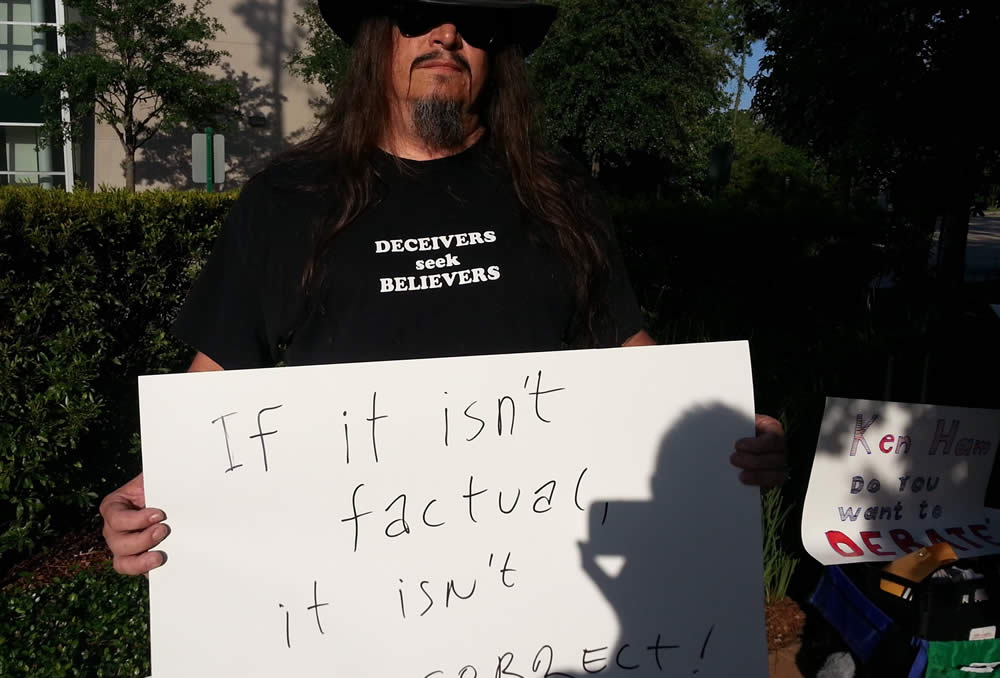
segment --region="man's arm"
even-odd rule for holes
[[[166,516],[162,510],[146,506],[145,501],[143,474],[141,473],[127,483],[104,498],[100,506],[100,512],[104,519],[103,535],[113,555],[113,565],[116,571],[125,574],[143,574],[165,563],[165,553],[150,551],[169,534],[169,527],[164,521]],[[208,356],[199,351],[193,360],[187,372],[222,371],[222,367]]]
[[[187,371],[190,372],[199,372],[222,371],[223,367],[217,363],[211,358],[203,353],[198,352],[195,356]]]
[[[735,466],[741,469],[740,480],[745,484],[767,488],[782,485],[787,479],[788,464],[786,439],[782,424],[775,418],[766,415],[756,414],[755,419],[756,437],[739,439],[735,442],[731,462]],[[623,343],[624,347],[656,345],[655,340],[643,329]]]
[[[626,347],[641,346],[647,346],[656,345],[657,342],[644,330],[640,330],[640,331],[625,341],[622,345]]]

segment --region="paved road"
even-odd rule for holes
[[[966,256],[966,281],[974,281],[995,280],[1000,279],[1000,215],[983,217],[974,217],[970,219]]]

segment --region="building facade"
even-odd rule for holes
[[[0,92],[0,185],[15,183],[33,183],[48,187],[73,188],[74,151],[73,146],[38,148],[38,130],[42,122],[37,99],[16,97]],[[39,67],[30,63],[30,57],[49,51],[65,50],[65,37],[53,31],[39,32],[40,27],[59,27],[65,22],[65,11],[62,0],[0,0],[0,78],[17,65],[30,69]]]
[[[309,133],[315,124],[315,109],[310,103],[325,94],[321,89],[307,84],[292,75],[285,66],[289,53],[303,44],[304,34],[293,15],[301,9],[300,0],[214,0],[207,11],[225,27],[211,47],[231,54],[213,75],[233,81],[240,90],[242,119],[236,128],[225,131],[225,179],[216,188],[237,188],[271,156]],[[91,188],[124,186],[124,152],[113,127],[89,121],[85,137],[78,144],[61,148],[37,148],[37,129],[41,124],[38,101],[0,94],[0,142],[4,151],[0,159],[0,183],[31,183],[72,189],[74,181]],[[37,67],[29,63],[30,56],[49,50],[66,50],[65,38],[54,33],[38,33],[37,26],[62,26],[68,14],[61,0],[0,0],[0,78],[14,66]],[[191,181],[191,134],[202,130],[186,128],[156,135],[136,156],[136,188],[203,189]]]

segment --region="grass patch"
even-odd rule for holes
[[[763,553],[765,597],[768,604],[785,598],[798,560],[787,552],[780,543],[780,535],[792,506],[783,506],[780,489],[771,489],[762,493]]]

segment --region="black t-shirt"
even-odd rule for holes
[[[269,171],[250,179],[227,217],[221,233],[173,328],[177,336],[227,369],[271,366],[280,361],[296,365],[555,350],[564,347],[574,314],[574,299],[568,267],[555,249],[547,243],[546,230],[524,213],[509,179],[480,143],[462,153],[438,160],[398,162],[383,153],[375,160],[380,178],[378,199],[337,235],[322,262],[323,283],[315,303],[305,304],[301,277],[314,246],[314,233],[328,211],[322,197],[282,190]],[[612,240],[609,254],[612,264],[607,307],[598,338],[602,345],[617,346],[642,328],[642,318],[626,276],[618,248]]]

